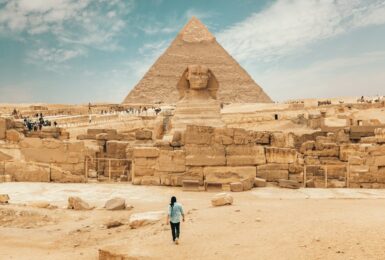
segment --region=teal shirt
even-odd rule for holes
[[[168,214],[172,223],[179,223],[180,221],[180,217],[183,213],[184,215],[182,205],[176,202],[172,208],[169,204]]]

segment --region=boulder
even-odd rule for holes
[[[81,210],[90,210],[94,208],[95,207],[91,207],[88,203],[84,201],[79,197],[72,196],[74,197],[68,197],[68,209]]]
[[[0,204],[3,204],[8,203],[9,199],[10,199],[8,195],[9,194],[0,194]]]
[[[278,180],[279,184],[279,187],[283,188],[298,189],[300,188],[300,184],[296,181],[290,180],[280,179]]]
[[[38,202],[33,202],[29,204],[31,207],[40,208],[49,208],[51,206],[49,202],[44,201],[40,201]]]
[[[211,200],[211,202],[213,206],[218,206],[231,205],[233,202],[233,198],[230,194],[226,193],[217,193]]]
[[[126,208],[126,204],[125,199],[121,198],[115,198],[111,199],[106,202],[104,207],[108,210],[122,210]]]
[[[133,229],[135,229],[142,226],[153,224],[157,222],[162,219],[165,215],[165,212],[163,211],[149,211],[151,212],[136,213],[131,215],[129,219],[129,226]]]

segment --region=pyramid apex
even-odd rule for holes
[[[188,42],[196,42],[211,41],[215,40],[215,38],[210,32],[207,28],[197,17],[193,16],[192,16],[188,22],[180,32],[180,35],[183,41]]]

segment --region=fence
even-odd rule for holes
[[[128,178],[131,171],[132,161],[127,159],[105,158],[96,158],[86,157],[84,161],[85,177],[86,182],[88,182],[89,174],[89,170],[93,168],[96,172],[96,179],[99,180],[99,174],[102,170],[104,174],[105,170],[106,166],[107,166],[108,175],[108,179],[109,183],[112,179],[113,175],[113,173],[120,173],[119,175],[124,175]],[[119,163],[119,165],[113,165],[115,161]],[[117,168],[119,169],[113,169],[115,168],[113,167]]]
[[[303,183],[303,187],[306,187],[307,175],[307,167],[319,167],[324,169],[324,176],[325,188],[328,188],[328,165],[304,165]],[[350,165],[348,164],[344,166],[346,167],[345,175],[345,187],[348,188],[349,188],[350,172]]]

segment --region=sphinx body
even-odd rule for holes
[[[212,72],[207,66],[201,65],[189,65],[179,81],[177,86],[180,96],[180,100],[177,102],[174,116],[172,122],[172,129],[173,131],[185,129],[187,125],[199,125],[220,127],[224,125],[221,120],[220,111],[220,104],[216,99],[216,95],[218,88],[218,82]]]

